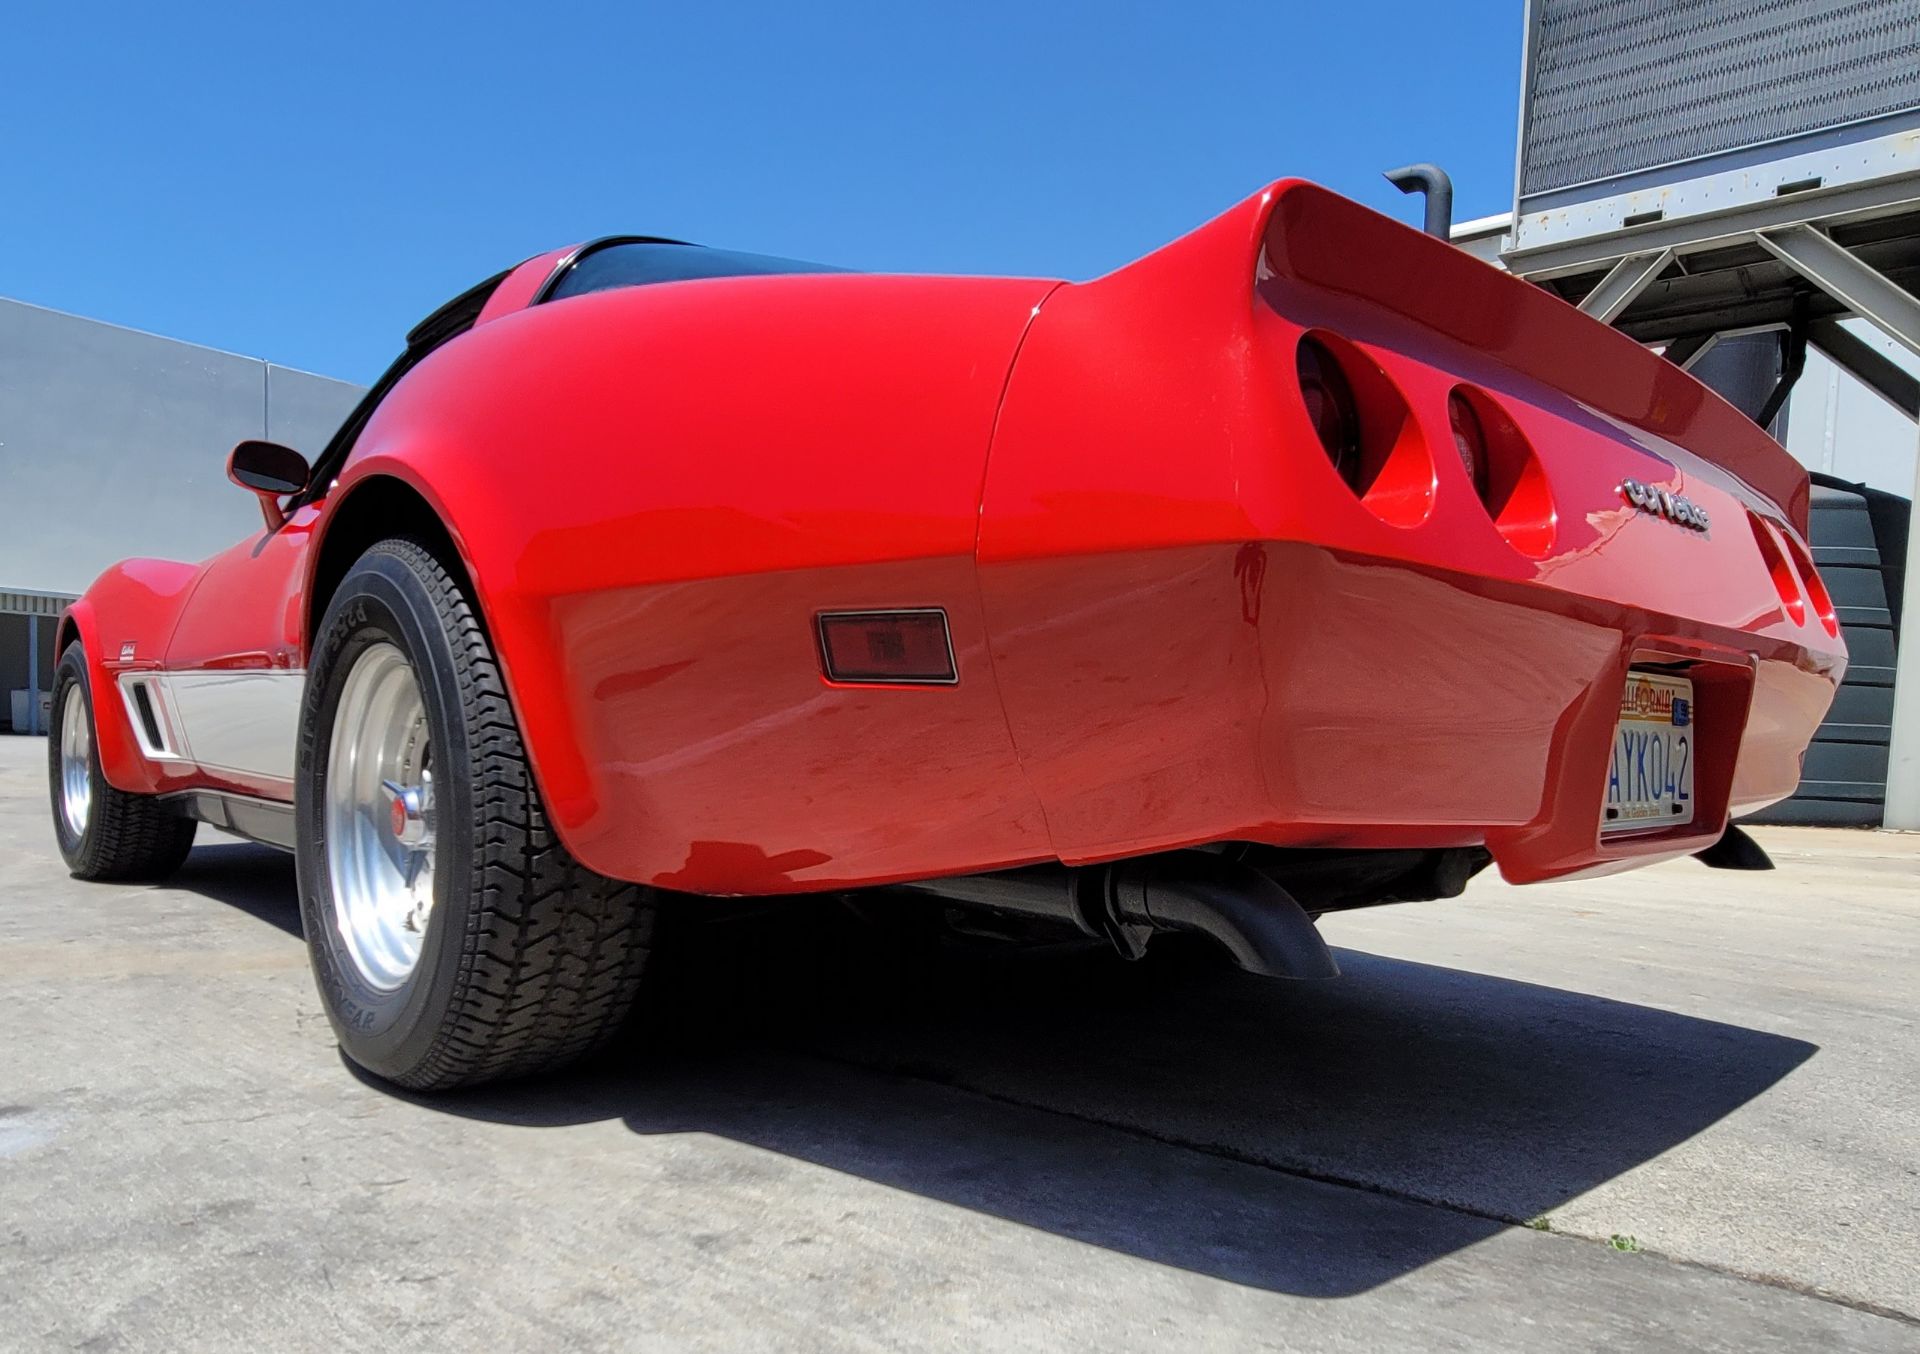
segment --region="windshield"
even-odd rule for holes
[[[834,273],[848,270],[804,261],[659,241],[637,241],[604,245],[582,255],[557,282],[546,299],[553,300],[621,287],[694,279],[766,275]]]

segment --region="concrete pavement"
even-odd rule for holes
[[[1347,978],[1324,986],[1263,983],[1205,966],[990,954],[882,970],[772,921],[687,947],[680,991],[629,1043],[589,1070],[427,1102],[360,1081],[340,1061],[308,979],[287,858],[208,833],[180,877],[163,888],[82,885],[66,878],[51,844],[39,740],[0,739],[0,1348],[333,1349],[341,1346],[710,1349],[1920,1349],[1920,1050],[1914,1041],[1920,838],[1764,830],[1781,869],[1767,876],[1711,872],[1690,862],[1609,880],[1518,889],[1481,879],[1462,900],[1328,918]]]

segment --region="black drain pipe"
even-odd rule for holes
[[[1442,240],[1450,240],[1453,191],[1450,176],[1435,164],[1421,162],[1387,171],[1384,176],[1404,193],[1420,192],[1425,195],[1425,232]]]
[[[1792,321],[1787,330],[1782,353],[1778,380],[1759,411],[1754,416],[1754,421],[1763,430],[1769,430],[1798,380],[1804,371],[1807,347],[1807,322],[1808,294],[1803,292],[1795,297]]]

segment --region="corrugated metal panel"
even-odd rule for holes
[[[1709,156],[1920,107],[1920,0],[1534,0],[1520,192],[1524,197]]]
[[[1815,561],[1836,605],[1850,657],[1848,673],[1804,758],[1801,784],[1793,797],[1754,816],[1761,822],[1878,825],[1883,815],[1891,730],[1898,623],[1889,599],[1898,596],[1904,577],[1905,542],[1894,533],[1905,520],[1903,513],[1875,508],[1904,509],[1905,500],[1860,486],[1843,487],[1823,475],[1813,489],[1810,538]]]
[[[0,590],[0,614],[58,616],[76,599],[71,596],[31,590]]]

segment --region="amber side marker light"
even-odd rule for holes
[[[834,682],[858,684],[955,684],[958,679],[946,613],[938,608],[902,610],[821,613],[816,620],[825,675]]]

